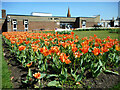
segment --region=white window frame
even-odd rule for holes
[[[17,31],[17,20],[13,20],[12,22],[13,24],[13,31]],[[16,27],[14,27],[15,23],[16,25]]]
[[[24,27],[24,31],[28,31],[28,20],[24,20]],[[26,23],[27,25],[27,27],[25,27]]]
[[[82,28],[86,28],[86,20],[82,20]]]

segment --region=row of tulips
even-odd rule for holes
[[[78,36],[73,34],[75,33],[71,31],[71,34],[57,34],[57,31],[55,34],[49,33],[38,33],[18,32],[6,32],[2,33],[4,41],[8,45],[12,55],[13,52],[17,58],[17,60],[21,63],[24,68],[28,68],[28,73],[26,81],[23,82],[28,83],[32,83],[33,80],[39,82],[39,87],[42,87],[41,83],[41,79],[46,78],[54,77],[59,79],[50,82],[46,85],[49,86],[54,86],[63,87],[67,80],[67,83],[70,83],[70,80],[73,80],[73,84],[77,84],[79,85],[82,79],[86,76],[85,72],[89,72],[91,73],[93,77],[97,77],[101,72],[107,72],[111,73],[116,74],[118,75],[119,73],[115,71],[114,72],[109,70],[108,68],[112,67],[112,68],[120,66],[120,54],[119,56],[120,50],[120,42],[116,39],[111,39],[108,35],[108,37],[102,40],[95,35],[92,37],[91,35],[89,38],[85,37],[80,40]],[[35,67],[37,72],[32,72],[30,68]]]

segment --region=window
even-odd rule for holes
[[[48,18],[48,20],[52,20],[52,18]]]
[[[86,26],[86,20],[82,20],[82,28],[85,28]]]
[[[59,20],[59,18],[54,18],[54,20]]]
[[[16,24],[14,24],[14,28],[16,28]]]
[[[13,31],[17,31],[17,20],[15,19],[14,18],[12,22],[13,24]]]
[[[28,20],[25,19],[24,22],[24,31],[28,31]]]
[[[25,24],[25,28],[27,28],[27,26],[29,25]]]

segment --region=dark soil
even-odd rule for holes
[[[8,49],[7,45],[4,43],[4,40],[3,42],[3,51],[4,57],[7,62],[8,66],[8,68],[11,72],[11,81],[13,84],[13,88],[27,88],[28,85],[22,83],[22,80],[26,80],[25,79],[27,75],[27,72],[28,70],[22,67],[22,65],[18,62],[17,61],[14,55],[11,55],[9,50]],[[83,79],[82,82],[86,85],[84,86],[88,86],[88,85],[92,88],[111,88],[115,85],[119,83],[117,82],[120,82],[120,76],[107,73],[102,73],[96,78],[92,78],[89,73],[87,79]],[[120,74],[120,67],[114,70],[118,71]],[[33,88],[32,84],[31,86],[28,87]],[[43,82],[46,83],[48,82]],[[13,80],[12,78],[13,76]]]

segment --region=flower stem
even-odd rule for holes
[[[74,71],[75,69],[76,58],[74,61]]]
[[[38,81],[39,85],[40,89],[41,87],[40,79]]]

